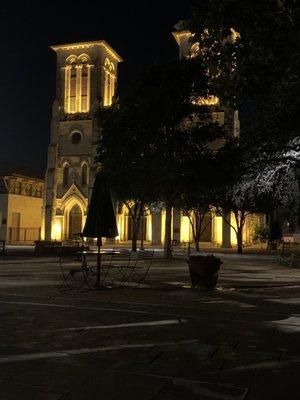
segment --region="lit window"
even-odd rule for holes
[[[110,106],[112,103],[115,92],[116,79],[115,70],[114,64],[107,59],[106,59],[104,63],[103,69],[104,71],[104,94],[103,105],[106,106]]]
[[[70,113],[75,113],[76,111],[76,71],[75,67],[72,67],[70,73]]]
[[[66,61],[65,72],[65,112],[69,114],[80,113],[84,113],[89,112],[90,106],[90,74],[91,64],[89,56],[85,54],[81,54],[79,57],[72,55],[68,57]]]

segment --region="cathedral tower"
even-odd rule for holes
[[[104,41],[96,41],[71,44],[59,45],[51,47],[57,53],[56,97],[52,109],[51,134],[50,144],[48,150],[48,157],[44,206],[44,227],[46,240],[58,240],[71,239],[82,230],[86,216],[88,201],[94,182],[94,162],[100,130],[93,113],[101,106],[111,106],[115,94],[117,79],[117,65],[123,59]]]

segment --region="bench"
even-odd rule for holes
[[[73,242],[69,244],[61,243],[63,242],[53,241],[36,241],[35,244],[35,256],[71,256],[75,254],[80,250],[88,249],[88,247],[81,245],[77,245],[79,244]]]
[[[293,253],[287,256],[283,255],[278,255],[277,258],[277,263],[280,265],[284,265],[289,267],[293,267],[294,266],[295,258],[295,254]]]

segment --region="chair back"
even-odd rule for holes
[[[154,250],[144,250],[146,251],[142,251],[138,252],[138,260],[144,260],[146,265],[144,266],[149,269],[151,265],[154,255]]]

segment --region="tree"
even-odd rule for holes
[[[232,143],[241,157],[241,168],[251,168],[251,160],[255,159],[261,171],[269,170],[286,161],[291,161],[299,182],[300,158],[294,157],[300,148],[300,139],[298,118],[300,111],[300,99],[298,94],[300,90],[300,27],[299,23],[300,5],[299,0],[254,0],[250,2],[242,2],[238,0],[194,0],[191,20],[178,23],[178,29],[189,29],[193,34],[191,41],[200,44],[199,56],[207,67],[207,73],[212,92],[221,99],[222,104],[239,111],[240,127],[240,138]],[[300,193],[298,189],[296,201],[300,204]],[[251,169],[247,169],[243,175],[251,174]],[[260,153],[264,157],[256,157]]]
[[[299,36],[300,32],[299,21],[300,11],[299,0],[253,0],[249,2],[242,2],[238,0],[202,0],[194,2],[192,19],[180,24],[179,28],[189,29],[194,35],[192,41],[200,43],[202,50],[199,55],[207,66],[209,81],[215,94],[221,98],[222,102],[239,111],[241,123],[241,136],[245,142],[249,156],[253,157],[259,150],[270,154],[279,150],[286,150],[286,146],[299,136],[299,129],[298,118],[300,107],[299,93],[300,85],[299,73],[300,69],[300,45]]]
[[[190,161],[202,156],[207,150],[207,146],[223,134],[223,130],[216,124],[211,123],[209,110],[205,107],[197,105],[197,101],[200,96],[206,98],[209,94],[205,69],[200,60],[187,60],[183,59],[163,64],[157,64],[144,71],[132,84],[125,98],[121,99],[119,105],[112,111],[103,128],[103,138],[99,147],[99,159],[110,176],[114,190],[118,197],[139,200],[145,204],[149,201],[163,202],[166,210],[165,243],[164,253],[166,257],[171,257],[171,220],[172,210],[182,193],[187,167]],[[123,169],[126,176],[125,183],[122,175]]]
[[[246,217],[252,213],[269,213],[279,207],[293,207],[295,198],[294,193],[295,193],[296,179],[294,171],[294,167],[295,161],[288,160],[284,158],[284,153],[281,156],[282,162],[266,162],[264,168],[261,168],[262,164],[259,158],[250,161],[252,162],[243,169],[248,172],[241,176],[240,181],[229,187],[224,186],[218,193],[216,204],[218,213],[223,216],[224,220],[232,227],[236,234],[238,247],[238,252],[241,253],[243,244],[243,229],[246,221]],[[231,211],[234,215],[236,224],[232,224],[231,220],[224,218],[224,211]],[[274,229],[274,224],[271,220],[270,230]],[[223,166],[225,163],[220,160]],[[297,158],[297,153],[293,155]],[[259,157],[263,157],[262,153]]]
[[[196,251],[200,251],[200,238],[211,222],[211,219],[205,220],[208,213],[211,213],[214,200],[215,184],[214,175],[216,170],[214,161],[215,155],[213,151],[207,148],[202,154],[200,159],[199,155],[194,161],[194,163],[189,163],[190,171],[189,169],[190,177],[188,177],[188,171],[184,185],[184,189],[180,198],[177,202],[177,206],[181,209],[183,214],[188,218],[191,226],[193,238],[195,245]]]
[[[152,190],[148,183],[147,178],[152,173],[147,162],[142,159],[146,157],[147,143],[143,140],[144,136],[136,127],[134,110],[123,103],[119,106],[115,105],[108,109],[102,109],[98,111],[97,116],[100,122],[102,129],[102,135],[98,149],[97,161],[101,163],[108,177],[114,199],[125,205],[132,222],[132,250],[137,251],[137,241],[140,227],[140,223],[146,206],[152,198],[153,194]]]

